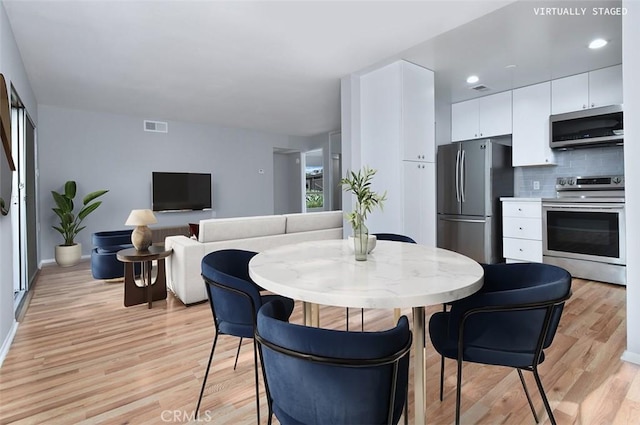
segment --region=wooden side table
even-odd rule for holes
[[[134,248],[130,248],[118,251],[117,256],[118,260],[124,263],[125,268],[124,285],[124,303],[125,307],[141,304],[147,302],[148,308],[152,308],[152,302],[155,301],[166,299],[167,295],[166,282],[165,263],[164,259],[172,254],[172,250],[165,250],[164,245],[151,245],[147,251],[139,251]],[[134,263],[141,262],[141,279],[143,286],[139,286],[136,282],[134,271]],[[155,281],[152,282],[152,262],[156,260],[158,269]]]

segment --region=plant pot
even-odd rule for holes
[[[61,267],[69,267],[78,264],[81,258],[82,249],[80,243],[77,243],[73,245],[59,245],[55,246],[55,260],[57,264]]]

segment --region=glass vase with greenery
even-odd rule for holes
[[[365,165],[362,169],[356,172],[347,170],[347,174],[340,182],[344,190],[353,193],[356,197],[355,209],[346,215],[353,229],[354,245],[356,260],[366,260],[366,256],[368,251],[368,230],[365,223],[368,214],[372,212],[374,208],[378,208],[382,209],[383,203],[386,199],[386,191],[381,195],[372,190],[371,186],[373,177],[378,171]]]

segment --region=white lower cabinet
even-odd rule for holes
[[[540,199],[536,198],[501,198],[502,202],[503,234],[503,255],[507,262],[542,262],[542,226],[541,203]]]

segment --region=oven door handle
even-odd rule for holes
[[[624,205],[610,204],[542,204],[542,208],[549,210],[590,210],[588,211],[597,210],[605,210],[603,211],[617,210],[621,211],[624,210]]]

